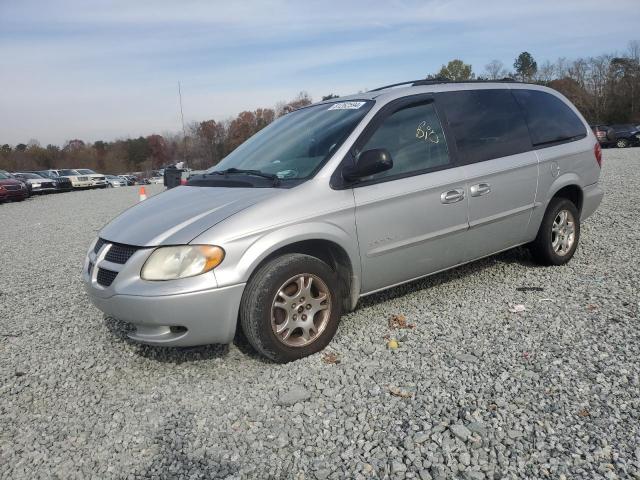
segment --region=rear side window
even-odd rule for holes
[[[586,137],[586,129],[583,123],[575,113],[561,100],[553,95],[542,91],[513,89],[514,96],[523,108],[525,116],[530,132],[532,141],[534,146],[541,146],[580,139]],[[598,129],[604,130],[603,126],[598,126]]]
[[[438,94],[438,101],[443,104],[448,122],[452,129],[455,137],[460,163],[466,164],[484,161],[516,154],[530,150],[532,146],[527,127],[522,111],[509,90],[495,89],[482,90],[458,91]]]
[[[449,163],[449,157],[447,145],[443,130],[433,103],[425,103],[406,107],[397,111],[388,116],[360,150],[364,151],[372,149],[385,148],[390,152],[393,162],[393,166],[390,170],[374,175],[372,179],[396,176],[405,176],[424,171],[445,168]]]

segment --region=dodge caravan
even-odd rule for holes
[[[187,184],[150,198],[126,211],[102,229],[87,253],[82,276],[91,301],[109,316],[132,323],[131,339],[155,345],[178,346],[231,342],[238,329],[258,352],[277,362],[288,362],[322,350],[334,336],[342,313],[354,309],[360,297],[522,245],[528,245],[535,260],[544,265],[562,265],[571,259],[578,245],[581,223],[595,211],[604,195],[600,185],[601,147],[583,117],[567,99],[550,88],[512,82],[475,82],[459,83],[421,80],[388,86],[354,96],[333,99],[296,110],[277,119],[203,174],[192,176]]]

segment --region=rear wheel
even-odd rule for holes
[[[567,199],[558,197],[552,199],[548,207],[535,240],[529,245],[532,255],[536,262],[545,265],[561,265],[568,262],[574,254],[578,244],[580,232],[579,212],[574,203]]]
[[[304,357],[322,350],[331,340],[336,332],[341,314],[341,301],[337,274],[324,262],[312,256],[300,254],[290,254],[275,259],[265,264],[256,272],[247,285],[241,304],[240,315],[241,326],[248,341],[257,351],[273,361],[284,363]]]

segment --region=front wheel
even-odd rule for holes
[[[616,145],[619,148],[626,148],[628,147],[630,143],[628,139],[624,138],[622,138],[617,140]]]
[[[321,350],[330,342],[336,332],[341,314],[342,302],[340,295],[338,276],[326,263],[312,256],[300,254],[291,254],[276,258],[262,266],[254,275],[248,283],[242,299],[240,311],[240,320],[243,331],[250,344],[260,353],[270,359],[279,363],[284,363],[305,357]]]
[[[561,265],[566,263],[573,257],[579,241],[580,231],[579,212],[574,203],[564,198],[553,198],[549,204],[536,238],[530,245],[530,250],[535,261],[543,265]]]

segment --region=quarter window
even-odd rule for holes
[[[586,136],[586,128],[579,118],[565,103],[555,96],[545,92],[532,90],[517,89],[512,92],[523,109],[534,146],[577,140]]]
[[[404,108],[395,112],[387,117],[365,144],[360,151],[364,151],[372,149],[385,148],[390,152],[393,163],[392,169],[372,176],[371,179],[375,179],[400,175],[400,176],[446,166],[449,162],[449,154],[444,133],[433,103],[425,103]]]
[[[455,137],[460,163],[467,164],[503,157],[520,153],[530,150],[532,146],[527,126],[520,108],[509,90],[498,89],[457,91],[438,94],[438,101],[444,105],[446,116]]]

